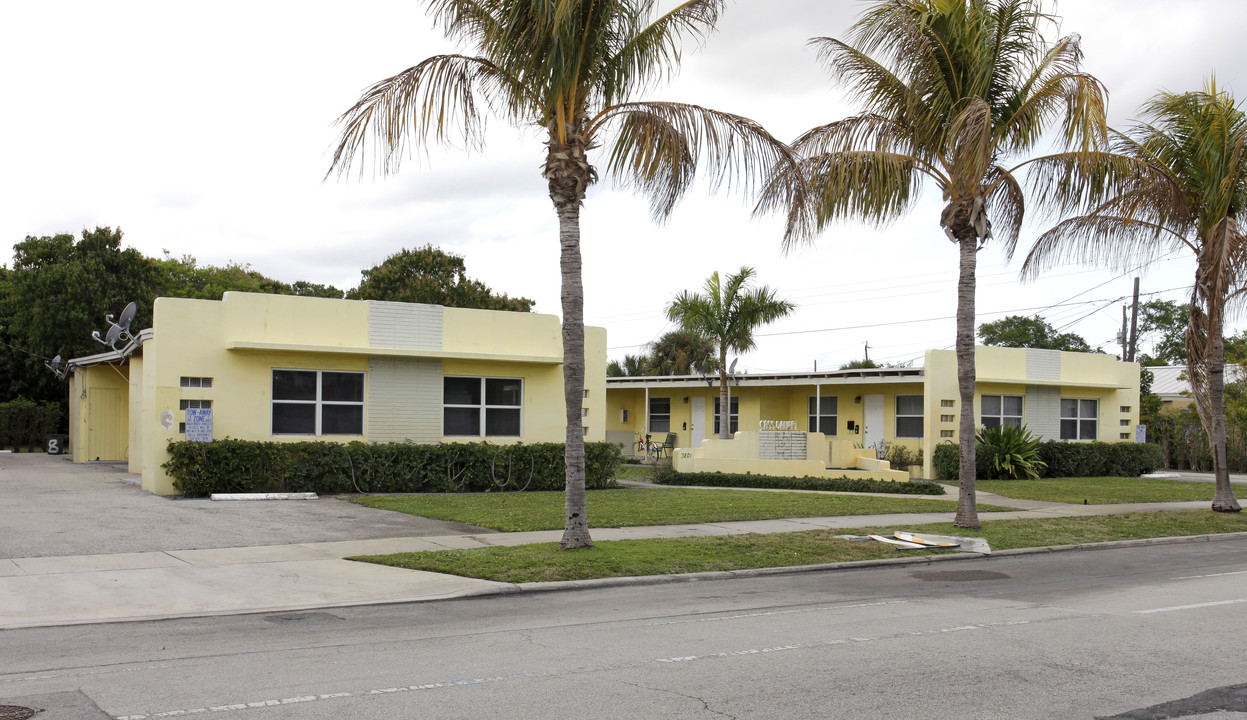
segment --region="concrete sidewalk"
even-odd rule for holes
[[[563,531],[550,531],[406,537],[231,548],[7,559],[0,560],[0,629],[259,612],[286,611],[342,606],[423,601],[522,591],[517,585],[347,561],[342,558],[358,555],[558,542]],[[786,532],[821,529],[849,529],[868,526],[906,527],[953,520],[953,513],[910,513],[900,514],[789,519],[592,530],[595,541]],[[1008,499],[980,491],[979,502],[1019,508],[1008,512],[979,513],[982,520],[1116,514],[1150,510],[1207,508],[1207,501],[1118,505],[1070,505]]]

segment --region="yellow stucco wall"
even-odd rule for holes
[[[71,452],[74,462],[113,461],[128,461],[130,456],[129,403],[129,369],[126,365],[100,364],[76,370],[71,377],[69,385],[69,418],[71,433]]]
[[[422,306],[441,322],[440,332],[417,348],[370,345],[370,302],[241,293],[228,293],[219,301],[160,298],[155,303],[152,335],[130,361],[131,380],[119,377],[115,384],[128,398],[130,417],[121,442],[132,450],[131,469],[142,472],[144,488],[159,495],[177,492],[160,466],[167,460],[167,442],[182,439],[178,425],[186,420],[181,400],[211,400],[214,437],[282,441],[319,440],[337,442],[369,439],[368,389],[371,356],[425,359],[443,375],[523,378],[522,435],[518,438],[487,438],[492,442],[561,442],[565,439],[561,355],[561,329],[556,316]],[[364,432],[360,435],[272,435],[272,371],[276,369],[365,372]],[[603,328],[586,327],[586,440],[604,439],[606,334]],[[73,442],[75,460],[91,459],[94,445],[86,429],[87,405],[71,406],[71,420],[84,442]],[[71,393],[107,378],[108,365],[78,367],[71,383]],[[181,387],[181,378],[212,378],[211,387]],[[164,428],[160,418],[165,411],[173,413],[172,427]]]

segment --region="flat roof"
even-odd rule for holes
[[[735,386],[775,386],[900,383],[921,383],[924,379],[924,369],[920,367],[904,367],[900,368],[876,368],[811,372],[793,372],[737,375],[728,382]],[[641,376],[607,377],[607,388],[686,387],[697,387],[703,385],[718,386],[718,375],[675,375],[671,376]]]

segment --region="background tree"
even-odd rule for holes
[[[997,321],[980,324],[978,333],[984,345],[1015,348],[1051,349],[1076,352],[1093,352],[1087,342],[1079,335],[1072,333],[1060,333],[1050,324],[1039,316],[1029,317],[1013,315]]]
[[[405,249],[389,257],[379,265],[363,271],[360,285],[347,295],[353,299],[436,304],[451,307],[530,312],[535,301],[526,298],[497,295],[484,283],[467,277],[464,258],[430,245],[415,249]]]
[[[1141,304],[1139,311],[1138,336],[1140,343],[1146,340],[1152,342],[1152,352],[1139,354],[1139,362],[1143,365],[1185,365],[1187,361],[1186,344],[1185,339],[1190,317],[1190,306],[1172,301],[1153,299]]]
[[[450,145],[460,138],[467,147],[484,146],[482,107],[490,107],[515,127],[542,127],[546,151],[543,173],[559,224],[566,425],[567,478],[564,549],[591,547],[584,496],[584,445],[581,419],[584,377],[583,298],[580,250],[580,207],[599,172],[589,159],[589,150],[605,147],[607,172],[621,185],[648,194],[653,217],[665,218],[692,183],[700,165],[709,169],[711,187],[744,182],[786,157],[787,149],[751,120],[687,104],[637,101],[634,96],[677,70],[682,37],[702,38],[712,31],[726,0],[689,0],[658,16],[656,0],[428,0],[428,6],[448,37],[472,47],[478,55],[437,55],[374,85],[340,118],[343,130],[329,171],[347,172],[356,156],[371,147],[379,149],[382,173],[396,172],[410,140],[425,146],[431,138]]]
[[[166,252],[163,258],[152,261],[158,273],[156,296],[220,300],[225,292],[245,292],[342,298],[345,294],[334,287],[299,281],[291,285],[264,275],[247,264],[230,263],[222,267],[212,266],[200,266],[196,258],[188,254],[175,259]]]
[[[720,392],[720,439],[730,439],[730,407],[728,389],[727,352],[745,352],[755,347],[753,333],[756,328],[787,316],[796,306],[791,302],[777,299],[774,290],[765,286],[754,288],[751,281],[756,273],[751,267],[742,267],[737,273],[729,274],[722,283],[718,272],[714,272],[705,283],[704,293],[680,292],[667,307],[667,317],[680,325],[683,330],[710,338],[717,349]]]
[[[150,327],[152,303],[158,286],[158,275],[153,262],[132,248],[121,249],[122,230],[98,227],[83,231],[79,240],[68,234],[27,238],[14,246],[14,262],[8,277],[4,342],[22,350],[7,348],[9,398],[21,396],[38,403],[66,404],[66,387],[44,365],[45,360],[59,354],[66,359],[105,352],[107,348],[91,339],[93,329],[104,333],[108,328],[104,318],[105,314],[119,315],[127,303],[134,301],[139,309],[131,328]]]
[[[1058,22],[1038,0],[884,0],[871,3],[850,31],[850,43],[823,37],[810,41],[838,81],[865,106],[862,114],[810,130],[795,141],[792,148],[804,157],[801,173],[774,172],[758,210],[787,209],[790,241],[806,238],[834,222],[853,218],[884,224],[905,212],[918,196],[922,183],[934,183],[946,201],[938,224],[959,250],[960,270],[955,341],[960,397],[960,493],[955,525],[979,528],[975,498],[974,342],[976,254],[993,236],[1010,257],[1024,216],[1024,196],[1009,161],[1029,151],[1054,124],[1066,148],[1091,151],[1104,137],[1105,93],[1097,80],[1079,69],[1081,54],[1076,34],[1049,43],[1043,30],[1057,28]]]
[[[622,361],[614,360],[607,363],[607,377],[636,377],[653,374],[648,368],[648,357],[644,355],[638,355],[626,354]]]
[[[716,346],[714,340],[702,334],[683,329],[666,332],[660,338],[649,345],[648,367],[652,375],[689,375],[704,371],[708,373],[718,369]]]
[[[1040,196],[1063,213],[1073,214],[1038,238],[1023,268],[1030,275],[1071,260],[1125,269],[1150,261],[1162,254],[1184,250],[1192,253],[1197,261],[1186,334],[1187,371],[1199,414],[1211,442],[1216,485],[1212,509],[1232,513],[1240,510],[1228,477],[1224,400],[1224,317],[1227,309],[1247,291],[1247,237],[1243,232],[1247,207],[1247,117],[1229,93],[1219,90],[1212,80],[1203,92],[1159,93],[1142,107],[1143,122],[1115,136],[1110,150],[1090,158],[1057,154],[1038,163],[1032,179]]]

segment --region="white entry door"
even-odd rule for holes
[[[884,395],[868,395],[863,398],[864,402],[864,417],[862,437],[863,447],[869,449],[877,448],[884,440],[885,425],[884,416]]]
[[[690,421],[691,445],[692,448],[700,448],[705,438],[706,408],[706,400],[704,396],[694,396],[691,401]]]

